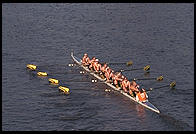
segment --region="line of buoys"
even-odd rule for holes
[[[53,78],[49,78],[48,80],[50,84],[57,85],[59,84],[59,80]],[[69,88],[62,86],[57,87],[62,91],[67,94],[69,94]],[[31,70],[36,70],[37,66],[33,64],[27,64],[27,66],[26,67]],[[37,75],[40,76],[47,76],[49,75],[45,72],[37,72]],[[69,65],[72,66],[74,65]]]

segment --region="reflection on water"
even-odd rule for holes
[[[136,104],[136,109],[138,117],[142,119],[145,119],[146,115],[145,109],[146,111],[145,107],[142,106],[138,104]]]

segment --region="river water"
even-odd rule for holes
[[[31,131],[70,131],[78,130],[91,131],[119,131],[194,131],[194,18],[194,5],[185,3],[174,3],[170,4],[148,3],[144,4],[140,3],[88,3],[84,4],[76,3],[69,4],[63,3],[42,3],[44,4],[33,3],[25,4],[3,3],[2,6],[2,131],[19,131],[24,130]],[[115,70],[137,68],[141,68],[149,64],[151,68],[150,73],[146,73],[142,70],[126,72],[122,73],[129,79],[134,78],[144,78],[157,77],[163,74],[164,80],[160,82],[154,81],[137,81],[146,88],[161,86],[166,85],[175,80],[177,85],[173,90],[167,87],[156,89],[148,93],[149,101],[161,111],[160,115],[141,106],[115,91],[105,92],[107,86],[102,83],[91,83],[93,77],[86,74],[79,74],[82,69],[77,66],[71,67],[67,65],[73,62],[70,55],[72,50],[77,57],[81,58],[84,53],[88,53],[90,57],[95,56],[102,62],[126,62],[132,59],[133,65],[128,67],[122,64],[109,66]],[[48,84],[48,78],[55,78],[60,80],[62,86],[67,86],[70,90],[70,94],[66,95],[59,91],[57,86]],[[33,63],[38,66],[38,71],[45,71],[50,75],[47,77],[38,77],[35,72],[26,69],[26,64]],[[78,82],[82,80],[86,82]]]

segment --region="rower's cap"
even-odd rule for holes
[[[98,62],[99,60],[98,59],[94,60]]]
[[[83,54],[86,56],[87,56],[87,53]]]

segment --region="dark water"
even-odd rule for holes
[[[3,68],[2,75],[2,130],[9,130],[107,130],[152,131],[156,130],[165,131],[175,131],[194,130],[194,42],[193,38],[194,34],[193,30],[194,26],[193,13],[194,9],[193,4],[127,4],[64,4],[8,4],[4,3],[2,6],[2,62]],[[133,60],[133,68],[143,67],[149,63],[151,67],[151,74],[145,75],[143,71],[128,72],[124,73],[129,79],[136,77],[140,78],[151,77],[164,76],[164,81],[160,82],[150,81],[138,81],[147,88],[168,84],[175,79],[177,83],[175,90],[167,87],[152,91],[148,94],[150,102],[156,106],[161,112],[161,114],[157,114],[131,101],[126,97],[116,92],[104,92],[107,86],[101,83],[90,83],[92,77],[87,74],[80,74],[80,67],[69,67],[68,64],[73,62],[70,56],[72,50],[80,58],[86,51],[90,57],[95,56],[102,61],[109,62],[124,62]],[[55,78],[59,80],[66,86],[70,88],[70,95],[65,95],[58,91],[57,86],[48,85],[48,77]],[[27,63],[33,63],[39,66],[38,70],[48,72],[50,76],[42,78],[36,76],[34,72],[29,71],[25,69]],[[132,68],[121,65],[114,65],[110,67],[115,70]],[[80,80],[88,81],[90,82],[76,82]]]

